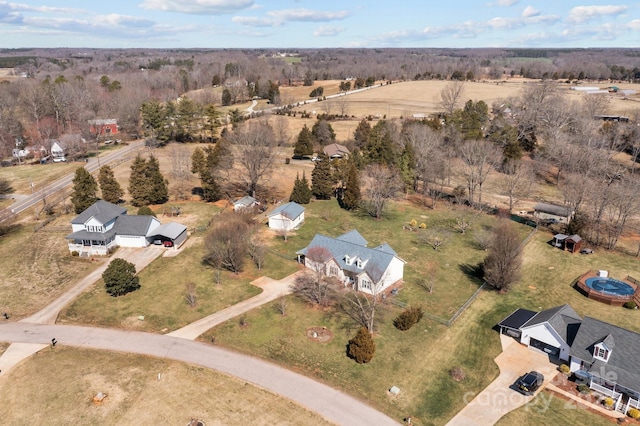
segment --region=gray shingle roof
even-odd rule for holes
[[[239,199],[234,202],[234,206],[253,206],[257,201],[256,199],[252,197],[247,195]]]
[[[158,220],[152,216],[140,215],[141,216],[131,215],[133,216],[123,215],[117,219],[113,229],[114,229],[117,235],[147,236],[151,223]]]
[[[296,253],[306,255],[309,249],[316,247],[320,247],[324,248],[330,252],[332,257],[342,270],[351,272],[355,274],[366,272],[375,282],[379,281],[393,259],[397,258],[404,262],[392,250],[381,250],[380,247],[374,248],[369,248],[363,245],[350,242],[348,236],[355,237],[359,236],[363,241],[364,239],[358,232],[357,236],[351,230],[348,234],[344,234],[337,238],[333,238],[320,234],[316,234],[310,244],[305,248]],[[363,267],[358,267],[357,259],[361,260]]]
[[[278,214],[281,214],[288,219],[293,220],[300,216],[304,212],[305,208],[302,206],[294,202],[289,202],[279,206],[270,213],[268,215],[269,218]]]
[[[542,311],[533,316],[530,320],[525,323],[521,328],[529,327],[547,322],[559,335],[568,345],[571,345],[582,320],[580,316],[567,304]]]
[[[171,239],[175,239],[187,229],[184,225],[174,222],[169,222],[158,227],[154,229],[151,233],[153,235],[160,235]]]
[[[513,329],[519,329],[528,321],[538,313],[536,312],[520,308],[519,308],[504,319],[497,325]]]
[[[534,208],[535,211],[539,211],[541,212],[548,213],[563,217],[567,217],[571,216],[571,212],[568,208],[551,204],[545,203],[537,203]]]
[[[570,352],[571,355],[588,362],[594,362],[591,367],[590,372],[600,377],[615,378],[615,382],[630,389],[640,392],[640,334],[613,325],[590,317],[585,317],[572,344]],[[594,345],[602,341],[612,349],[607,362],[594,360],[593,355]],[[616,342],[612,346],[612,340]]]
[[[353,229],[335,238],[336,239],[366,247],[368,244],[368,242],[357,230]]]
[[[99,200],[70,221],[73,224],[83,224],[93,217],[95,217],[100,223],[105,224],[114,218],[121,215],[126,214],[126,209],[105,201],[103,200]]]

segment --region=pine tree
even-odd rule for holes
[[[114,297],[126,294],[140,288],[139,278],[136,274],[136,269],[134,264],[120,258],[117,258],[112,260],[107,268],[102,275],[105,285],[107,293]]]
[[[353,162],[350,167],[349,172],[346,183],[341,195],[340,203],[341,207],[347,210],[352,210],[358,208],[360,204],[361,200],[360,186],[358,174],[358,171]]]
[[[358,125],[358,126],[354,132],[354,138],[356,147],[363,148],[368,142],[371,131],[371,127],[369,123],[366,119],[362,119]]]
[[[391,123],[381,119],[371,130],[368,141],[365,147],[365,157],[368,164],[375,163],[380,163],[389,166],[394,165],[396,154],[394,147]]]
[[[86,169],[81,167],[81,168],[76,169],[75,176],[73,180],[73,192],[71,199],[75,212],[78,214],[82,212],[97,201],[96,193],[97,193],[98,186],[94,178]]]
[[[325,154],[321,154],[319,160],[315,162],[315,166],[312,172],[312,193],[317,199],[324,200],[330,199],[334,189],[334,181],[332,177],[331,163]]]
[[[103,200],[114,204],[119,202],[124,193],[124,192],[117,180],[115,178],[113,171],[110,166],[106,165],[100,168],[98,179],[99,184]]]
[[[311,190],[309,187],[308,181],[304,172],[301,180],[297,174],[295,180],[293,189],[291,194],[289,200],[295,202],[299,204],[309,204],[311,197]]]
[[[348,355],[358,363],[362,364],[367,363],[372,359],[375,353],[375,343],[371,335],[365,327],[361,327],[355,336],[348,343]]]
[[[146,174],[149,184],[150,191],[148,197],[148,204],[161,204],[168,201],[168,189],[167,182],[161,173],[158,161],[154,156],[150,156],[149,160],[147,161]]]
[[[134,206],[138,207],[149,204],[147,195],[149,190],[146,176],[147,162],[139,154],[135,159],[131,167],[131,172],[128,191],[132,198],[131,202]]]
[[[311,132],[305,124],[300,132],[296,143],[294,147],[294,158],[299,158],[313,154],[313,137]]]

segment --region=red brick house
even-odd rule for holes
[[[119,130],[116,119],[98,119],[94,120],[89,120],[90,129],[90,133],[96,137],[109,137],[107,136],[118,134]]]

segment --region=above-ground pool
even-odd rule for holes
[[[596,277],[586,278],[585,284],[590,288],[601,293],[614,296],[627,297],[634,295],[635,290],[632,286],[624,282],[612,278]]]
[[[606,277],[597,276],[594,271],[589,271],[580,277],[576,283],[577,288],[584,294],[590,298],[598,301],[612,305],[622,305],[628,301],[634,300],[634,295],[639,291],[635,281],[630,281],[627,279],[624,281]]]

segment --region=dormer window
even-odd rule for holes
[[[607,362],[610,355],[611,350],[603,343],[602,342],[595,345],[594,346],[594,352],[593,354],[594,358]]]
[[[363,267],[363,263],[361,259],[357,259],[356,264],[359,269],[362,269]]]
[[[352,265],[354,260],[355,260],[355,258],[351,258],[349,255],[345,255],[345,263],[348,265]]]

